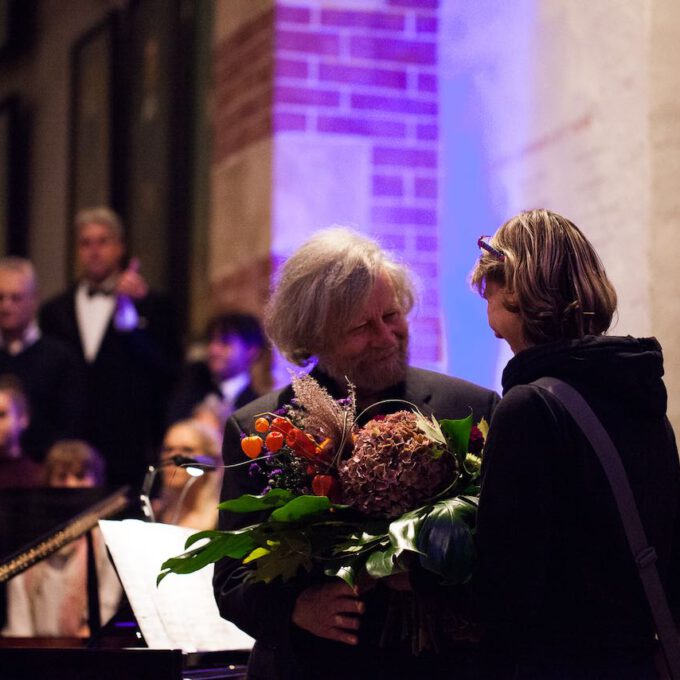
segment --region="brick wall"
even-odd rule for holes
[[[271,135],[272,131],[272,113],[271,108],[274,65],[274,10],[268,10],[244,24],[217,45],[214,60],[215,87],[214,150],[214,162],[218,164],[245,147]]]
[[[418,311],[413,320],[413,359],[416,364],[438,368],[442,365],[439,312],[438,275],[438,115],[437,68],[438,0],[373,0],[362,5],[355,2],[337,3],[331,8],[310,0],[299,4],[277,3],[275,10],[275,76],[273,110],[273,128],[276,136],[292,135],[314,141],[318,145],[356,142],[357,155],[368,154],[369,173],[365,196],[351,195],[347,183],[345,201],[366,201],[366,222],[356,226],[377,238],[410,265],[418,277],[423,290]],[[314,191],[314,187],[299,186],[299,192]],[[343,186],[331,189],[342,193]],[[323,166],[315,170],[323,175]]]
[[[438,254],[438,180],[439,146],[437,62],[438,0],[343,0],[330,6],[321,0],[301,0],[291,3],[277,1],[248,16],[234,30],[218,35],[215,46],[215,125],[212,270],[218,307],[224,307],[226,299],[246,300],[247,277],[237,274],[249,264],[239,262],[250,253],[271,255],[275,263],[289,255],[312,231],[333,223],[350,224],[376,237],[412,268],[423,292],[413,322],[413,363],[432,368],[443,368],[440,320]],[[271,202],[271,224],[260,224],[267,211],[256,206]],[[263,287],[253,284],[253,300]]]

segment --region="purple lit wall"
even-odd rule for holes
[[[440,301],[438,170],[439,166],[438,37],[438,0],[345,0],[327,8],[325,3],[277,4],[275,15],[274,155],[273,251],[276,257],[286,256],[316,229],[335,223],[348,224],[375,237],[410,265],[417,275],[422,288],[421,302],[412,320],[412,358],[415,364],[437,369],[444,368],[441,338]]]
[[[499,369],[506,361],[504,346],[492,337],[486,323],[484,303],[468,288],[467,277],[477,255],[476,238],[490,232],[514,210],[511,193],[494,185],[496,159],[513,148],[514,135],[526,125],[523,99],[528,79],[526,38],[535,0],[518,0],[509,9],[498,0],[463,3],[446,0],[302,0],[276,3],[262,13],[249,12],[249,19],[218,46],[217,53],[216,222],[229,227],[233,240],[215,239],[215,261],[238,260],[241,242],[278,264],[318,229],[335,224],[349,225],[377,238],[413,269],[420,285],[420,302],[412,317],[412,362],[419,366],[449,372],[488,386],[497,386]],[[278,370],[275,382],[287,382],[285,370]],[[238,298],[244,295],[243,286],[234,288]],[[511,172],[503,176],[512,186]]]
[[[500,390],[500,374],[511,355],[506,342],[495,339],[487,324],[485,303],[468,285],[469,274],[478,255],[476,243],[479,236],[493,233],[506,219],[527,206],[518,187],[524,174],[522,164],[500,171],[501,159],[511,153],[527,133],[533,90],[533,76],[536,66],[532,48],[537,0],[517,0],[510,4],[497,0],[480,0],[474,3],[444,2],[441,11],[440,47],[441,156],[442,177],[440,257],[442,262],[441,296],[444,338],[448,372],[480,384]]]

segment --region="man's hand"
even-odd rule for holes
[[[142,299],[148,294],[149,288],[145,280],[139,272],[140,262],[138,258],[133,257],[127,269],[123,271],[118,280],[115,290],[116,294],[126,296],[136,300]]]
[[[315,635],[350,645],[355,645],[359,642],[356,633],[360,624],[359,616],[364,612],[364,605],[355,591],[342,581],[309,587],[299,595],[294,608],[292,619],[297,626]]]

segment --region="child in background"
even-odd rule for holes
[[[89,628],[87,622],[87,542],[84,536],[69,543],[53,554],[12,579],[8,585],[8,621],[2,635],[15,637],[51,636],[58,637],[89,637]],[[85,442],[77,440],[64,440],[54,444],[47,454],[43,469],[44,485],[53,487],[83,488],[104,485],[104,462],[100,455]],[[96,528],[92,530],[99,591],[101,623],[105,624],[116,611],[122,592],[121,585],[110,561],[100,531]]]
[[[35,487],[40,485],[40,479],[41,469],[39,465],[23,455],[20,441],[22,433],[28,426],[30,420],[27,400],[18,380],[9,375],[3,375],[0,379],[0,488],[20,488]]]

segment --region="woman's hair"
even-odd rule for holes
[[[49,450],[44,461],[42,473],[44,485],[49,485],[56,476],[63,477],[71,473],[80,479],[90,476],[94,481],[95,486],[103,486],[105,482],[105,462],[99,453],[85,441],[79,440],[62,440],[55,443]]]
[[[175,422],[166,429],[166,436],[173,429],[181,427],[191,430],[196,436],[198,440],[200,449],[200,454],[213,458],[218,465],[222,465],[221,444],[219,434],[216,430],[205,423],[194,419],[189,418]]]
[[[265,312],[264,325],[268,336],[286,358],[299,365],[305,365],[311,357],[324,353],[348,324],[352,316],[372,289],[379,275],[384,272],[390,277],[403,312],[408,313],[413,306],[415,294],[406,268],[388,257],[376,242],[347,228],[335,227],[317,233],[289,258],[283,266],[278,285],[270,299]]]
[[[598,335],[604,333],[610,326],[617,303],[616,293],[595,250],[576,225],[561,215],[544,209],[523,212],[503,224],[489,242],[496,253],[484,251],[471,274],[471,282],[481,295],[487,282],[492,282],[506,288],[509,299],[507,310],[520,314],[525,340],[534,345],[561,339],[577,339],[589,334]]]

